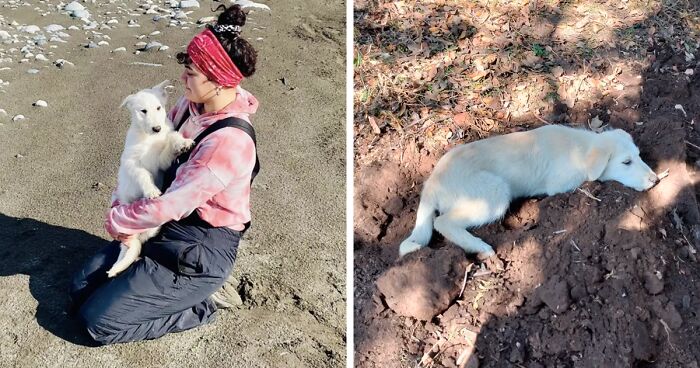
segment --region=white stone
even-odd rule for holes
[[[42,100],[38,100],[32,104],[34,105],[32,106],[41,107],[47,107],[48,105],[46,101]]]
[[[143,47],[143,50],[148,51],[161,48],[163,45],[160,43],[156,41],[151,41]]]
[[[62,25],[54,24],[52,24],[45,27],[44,28],[45,31],[50,33],[55,32],[61,31],[65,29]]]
[[[42,54],[37,54],[36,56],[35,54],[35,59],[41,61],[49,61],[47,57]]]
[[[10,34],[6,31],[0,30],[0,40],[9,40],[11,38]]]
[[[74,25],[72,25],[67,28],[70,30],[80,30],[80,28]]]
[[[40,29],[38,26],[34,25],[29,25],[21,28],[22,33],[23,32],[32,34],[40,31]]]
[[[115,49],[111,52],[126,52],[126,48],[124,47],[120,47]]]
[[[85,9],[83,5],[76,1],[73,1],[65,6],[63,10],[71,12],[79,10],[83,10]]]
[[[24,115],[18,114],[19,115],[15,115],[12,119],[13,123],[14,122],[20,121],[25,119],[25,116]]]
[[[30,69],[26,72],[30,74],[35,74],[39,73],[39,70],[35,69]]]
[[[90,13],[86,10],[76,10],[71,13],[71,16],[77,18],[86,19],[90,18]]]
[[[184,9],[187,8],[199,8],[200,6],[199,2],[195,0],[184,0],[180,2],[179,7]]]
[[[57,42],[62,43],[66,43],[68,42],[59,37],[55,36],[54,36],[49,39],[49,42]]]
[[[107,21],[106,24],[117,24],[120,22],[116,19],[111,19]]]
[[[197,22],[197,24],[201,24],[210,23],[216,21],[217,18],[213,16],[207,16],[209,17],[204,17],[200,18]]]
[[[155,31],[153,32],[152,32],[148,35],[153,36],[158,35],[162,33],[159,31]]]
[[[101,46],[108,46],[109,44],[109,42],[103,40],[103,41],[98,42],[98,45]]]
[[[160,51],[165,51],[169,49],[170,47],[166,45],[164,45],[160,47],[159,50]]]
[[[9,114],[5,111],[7,110],[1,109],[0,110],[0,115],[6,116]]]

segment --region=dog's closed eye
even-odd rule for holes
[[[631,161],[632,163],[631,159],[627,159],[624,161],[623,162],[624,165],[629,165],[627,166],[631,165]]]
[[[141,110],[140,111],[144,114],[148,113],[147,112],[147,110],[145,109]]]

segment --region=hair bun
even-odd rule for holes
[[[224,11],[219,15],[217,21],[217,25],[223,25],[221,26],[229,25],[242,27],[246,21],[246,15],[239,4],[235,4],[227,8],[225,5],[221,4],[214,10],[218,10],[217,11],[223,7]]]

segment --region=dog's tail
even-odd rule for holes
[[[417,210],[416,225],[409,237],[400,244],[399,253],[400,257],[424,247],[428,244],[431,238],[433,229],[433,221],[435,217],[436,208],[430,195],[423,194]]]

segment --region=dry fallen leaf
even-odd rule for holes
[[[563,75],[564,70],[563,69],[561,66],[557,66],[551,69],[552,73],[556,78],[557,78]]]

